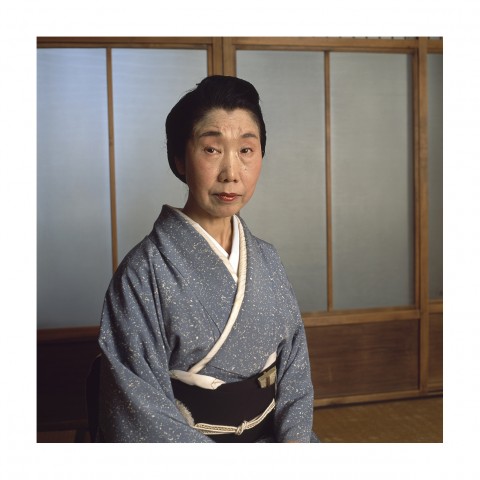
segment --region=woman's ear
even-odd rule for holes
[[[185,162],[181,159],[177,157],[175,157],[175,165],[177,170],[179,174],[185,176],[186,172],[185,166]]]

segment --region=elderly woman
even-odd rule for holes
[[[312,433],[313,393],[305,334],[297,302],[274,246],[254,237],[238,214],[251,198],[260,174],[266,142],[266,132],[257,92],[251,84],[235,77],[215,76],[206,78],[178,102],[166,119],[168,160],[173,173],[189,186],[188,197],[183,209],[164,206],[150,234],[126,256],[113,277],[105,298],[99,342],[103,353],[100,412],[100,440],[110,442],[308,442],[316,440]]]

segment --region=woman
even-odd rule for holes
[[[260,172],[266,141],[266,133],[257,91],[249,82],[233,77],[213,76],[205,79],[179,101],[168,115],[166,123],[168,160],[173,173],[189,187],[188,199],[182,210],[165,205],[150,234],[126,256],[116,272],[106,294],[99,341],[103,353],[100,414],[100,437],[103,441],[138,442],[307,442],[311,440],[313,392],[304,329],[295,297],[275,249],[269,244],[253,236],[237,214],[253,195]]]

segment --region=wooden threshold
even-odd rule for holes
[[[368,403],[393,400],[408,399],[432,396],[437,396],[441,394],[441,391],[429,392],[422,392],[419,390],[409,390],[407,391],[400,391],[383,393],[359,395],[352,395],[341,397],[335,397],[319,399],[314,399],[314,408],[330,406],[343,405],[361,403]]]

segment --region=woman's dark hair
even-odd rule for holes
[[[170,167],[175,175],[186,184],[185,176],[178,172],[175,163],[175,157],[184,161],[186,145],[193,131],[194,126],[212,109],[223,109],[229,111],[240,109],[248,110],[253,116],[259,128],[262,157],[265,153],[266,137],[266,130],[260,106],[258,93],[252,84],[236,77],[215,75],[205,78],[193,89],[184,95],[172,109],[166,119],[167,154]]]

